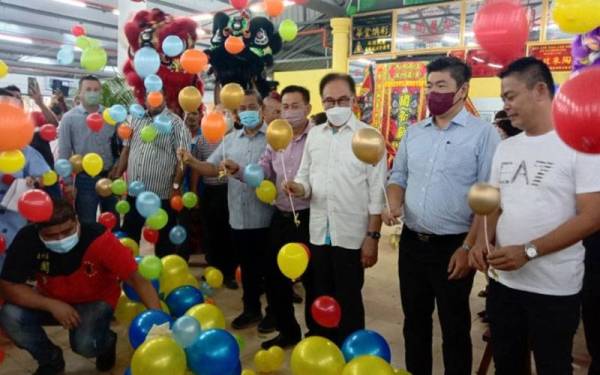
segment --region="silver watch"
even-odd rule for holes
[[[525,253],[525,254],[529,261],[535,258],[539,255],[537,247],[532,243],[529,242],[524,245]]]

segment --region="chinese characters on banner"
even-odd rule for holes
[[[556,44],[550,45],[529,46],[529,55],[543,61],[548,65],[551,71],[571,71],[572,67],[572,63],[571,46],[568,44]]]
[[[365,16],[354,17],[352,29],[352,54],[357,55],[379,53],[389,53],[392,49],[392,22],[393,16],[392,12]]]

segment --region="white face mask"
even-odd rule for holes
[[[350,119],[352,115],[352,107],[337,107],[337,106],[326,110],[326,115],[329,122],[334,126],[341,126],[347,123]]]

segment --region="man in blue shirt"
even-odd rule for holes
[[[402,140],[396,156],[387,187],[390,203],[390,211],[384,213],[384,220],[389,225],[396,224],[404,207],[404,226],[400,240],[399,271],[402,306],[405,314],[404,331],[407,370],[416,375],[428,375],[432,373],[432,315],[436,303],[442,331],[445,375],[461,375],[471,373],[472,359],[469,300],[474,274],[468,263],[468,252],[475,241],[476,224],[467,202],[468,190],[474,183],[488,181],[494,151],[500,139],[494,127],[468,113],[464,105],[468,94],[471,69],[462,61],[449,56],[432,61],[427,67],[427,102],[431,117],[409,128]]]

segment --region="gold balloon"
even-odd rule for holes
[[[179,92],[178,99],[180,105],[182,109],[186,112],[193,112],[197,111],[200,106],[202,102],[202,96],[200,92],[195,86],[189,86],[184,88]]]
[[[244,98],[244,90],[239,84],[235,83],[229,83],[221,88],[220,93],[220,103],[226,108],[230,110],[237,110],[240,106]]]
[[[80,154],[75,154],[70,157],[69,160],[72,166],[73,173],[76,174],[81,173],[83,170],[83,158]]]
[[[98,180],[96,184],[95,189],[98,195],[105,198],[111,196],[112,194],[111,186],[112,182],[110,179],[106,178],[101,178],[103,179]]]
[[[468,203],[473,212],[479,215],[487,215],[492,213],[499,207],[500,201],[500,193],[498,189],[486,183],[476,183],[470,189],[468,195]]]
[[[311,336],[300,341],[293,350],[291,358],[291,367],[293,375],[310,375],[314,374],[329,375],[339,375],[345,364],[344,356],[338,347],[332,342],[325,338],[317,336]]]
[[[385,144],[384,139],[380,132],[374,128],[369,127],[367,128],[362,128],[355,132],[352,139],[352,148],[353,152],[357,158],[367,164],[374,165],[378,163],[385,154]]]
[[[293,131],[291,126],[288,121],[281,119],[277,119],[270,123],[267,129],[266,136],[268,144],[276,151],[281,151],[285,150],[291,141],[293,137]]]

